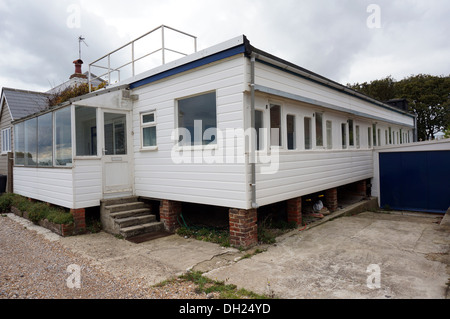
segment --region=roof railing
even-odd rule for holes
[[[161,60],[162,64],[166,64],[166,51],[185,56],[191,53],[182,52],[168,47],[167,48],[165,36],[166,38],[165,30],[167,29],[192,39],[194,47],[194,52],[197,52],[197,37],[194,36],[187,33],[170,27],[165,25],[161,25],[113,51],[96,60],[89,64],[89,91],[91,92],[91,82],[97,79],[105,80],[102,78],[107,76],[106,80],[109,86],[111,83],[111,74],[117,73],[118,82],[121,82],[120,75],[121,69],[127,66],[131,65],[131,73],[133,78],[136,74],[136,62],[159,52],[161,52]],[[161,47],[148,53],[146,53],[139,57],[135,57],[135,44],[159,30],[161,31]],[[111,57],[116,54],[121,50],[130,46],[131,59],[126,63],[116,67],[112,67],[111,62]],[[91,78],[92,68],[98,68],[107,71],[99,75]],[[106,60],[106,66],[98,64],[99,62],[103,62]]]

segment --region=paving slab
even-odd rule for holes
[[[355,216],[336,219],[302,232],[297,231],[283,238],[275,245],[270,247],[264,252],[238,262],[209,271],[205,275],[210,278],[225,281],[258,293],[289,299],[312,298],[416,298],[437,299],[446,298],[448,289],[450,233],[438,224],[438,216],[432,215],[385,214],[381,213],[366,212]]]

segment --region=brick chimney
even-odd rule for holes
[[[75,64],[75,73],[70,76],[70,79],[74,78],[74,77],[86,79],[88,77],[82,73],[82,67],[83,61],[80,59],[76,60],[72,62]]]

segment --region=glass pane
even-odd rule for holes
[[[349,144],[350,146],[354,146],[354,141],[353,124],[353,120],[350,120],[348,121],[349,125]]]
[[[66,108],[62,109],[55,112],[55,161],[56,165],[61,166],[71,166],[72,160],[72,155],[71,132],[71,107]]]
[[[327,149],[332,149],[332,131],[332,122],[330,121],[326,121],[327,140]]]
[[[316,132],[316,146],[323,146],[323,117],[322,113],[315,113]]]
[[[151,114],[146,114],[142,116],[142,119],[143,123],[149,123],[154,122],[154,113],[149,113]]]
[[[14,141],[15,161],[15,165],[24,165],[25,161],[24,162],[25,141],[24,128],[25,130],[25,124],[26,123],[22,122],[17,124],[14,127]]]
[[[38,166],[53,166],[53,120],[52,113],[48,113],[38,117]]]
[[[259,131],[264,128],[263,113],[262,111],[256,110],[255,111],[255,121],[256,139],[256,150],[259,150],[264,149],[264,144],[262,132]]]
[[[360,148],[360,130],[358,124],[355,128],[356,132],[356,144],[357,148]]]
[[[279,105],[271,105],[270,110],[270,129],[271,127],[270,135],[271,145],[276,146],[281,146],[281,133],[280,135],[281,127],[281,109]]]
[[[305,149],[311,149],[312,145],[311,144],[311,118],[304,118],[304,127],[305,145]]]
[[[37,117],[29,120],[25,121],[25,165],[30,166],[36,166],[37,162]]]
[[[104,113],[104,128],[105,150],[105,155],[123,155],[127,153],[126,136],[126,114]]]
[[[346,138],[347,140],[346,134],[347,136],[346,132],[347,128],[346,130],[346,125],[347,124],[343,123],[341,125],[341,132],[342,144],[342,148],[345,149],[347,148],[347,142]]]
[[[216,93],[214,92],[184,99],[178,101],[178,128],[185,128],[190,133],[191,145],[204,145],[212,143],[216,143],[215,136],[211,135],[210,138],[204,136],[204,132],[208,129],[214,129],[217,127],[216,118]],[[189,141],[185,141],[189,144]]]
[[[144,147],[156,146],[156,128],[154,125],[153,127],[149,127],[143,128],[143,147]]]
[[[287,146],[289,150],[292,150],[296,148],[295,133],[295,116],[291,115],[287,115],[287,122],[286,126],[287,130]]]
[[[75,110],[76,150],[76,156],[93,156],[97,155],[97,138],[96,115],[97,111],[96,108],[88,107],[76,106]]]

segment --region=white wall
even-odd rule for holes
[[[216,90],[217,106],[217,120],[218,130],[223,131],[228,128],[244,128],[244,116],[243,106],[244,88],[245,60],[242,54],[234,57],[224,60],[135,89],[132,94],[139,94],[139,100],[134,102],[133,113],[134,141],[135,185],[136,195],[147,197],[240,208],[247,207],[248,193],[246,167],[245,163],[226,163],[221,164],[189,163],[175,164],[171,157],[175,144],[171,137],[175,124],[176,99],[203,93],[209,91]],[[140,113],[151,111],[156,109],[157,129],[157,151],[140,151]],[[175,151],[175,156],[182,155]],[[194,151],[187,153],[194,155]]]
[[[14,193],[15,193],[38,200],[69,208],[73,208],[73,184],[72,169],[54,168],[15,167],[14,168],[13,172],[14,178]]]

